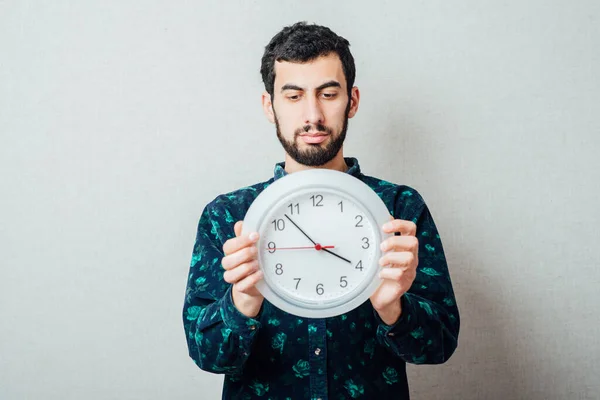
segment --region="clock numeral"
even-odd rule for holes
[[[341,201],[337,204],[340,205],[341,211],[342,213],[343,211],[343,201]]]
[[[282,275],[283,273],[283,267],[281,263],[277,263],[279,264],[276,264],[276,274],[278,275]]]
[[[282,219],[275,219],[277,220],[273,220],[272,223],[274,226],[275,231],[283,231],[285,228],[285,221]]]
[[[319,295],[323,295],[324,291],[323,284],[319,283],[321,284],[317,284],[316,289],[316,293]]]
[[[322,207],[323,205],[321,204],[323,200],[323,196],[321,195],[314,195],[310,197],[313,201],[313,207]]]
[[[348,286],[348,283],[346,279],[344,279],[348,277],[346,276],[341,276],[340,279],[340,285],[343,289],[344,288]]]
[[[296,209],[296,213],[298,214],[300,213],[299,208],[299,203],[295,203],[297,204],[289,204],[288,207],[290,208],[290,212],[293,216],[294,214],[294,206]]]
[[[358,221],[355,226],[356,227],[363,227],[363,225],[361,223],[363,219],[364,218],[360,215],[358,215],[354,218],[357,219],[358,219]]]
[[[273,254],[276,250],[276,246],[274,242],[269,242],[268,245],[269,253]]]
[[[357,265],[356,264],[355,269],[359,269],[361,271],[363,270],[362,261],[363,260],[359,261]]]
[[[368,249],[370,246],[368,237],[363,237],[362,240],[363,240],[363,244],[362,248],[364,249]]]
[[[297,281],[296,284],[295,290],[296,289],[298,289],[298,286],[301,280],[301,278],[292,278]]]

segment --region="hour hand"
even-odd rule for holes
[[[335,253],[334,253],[326,248],[324,248],[311,239],[287,214],[284,214],[285,217],[312,242],[317,250],[322,250],[345,261],[349,263],[353,263],[351,261]]]
[[[322,248],[322,250],[339,258],[347,262],[352,264],[353,263],[349,260],[325,248]]]

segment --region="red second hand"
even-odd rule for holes
[[[314,246],[300,247],[290,247],[270,248],[266,248],[266,250],[290,250],[309,249],[314,249],[319,250],[323,249],[336,248],[333,246],[322,246],[318,244]]]

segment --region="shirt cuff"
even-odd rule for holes
[[[393,325],[388,325],[379,317],[378,312],[374,310],[376,320],[378,321],[377,334],[380,338],[395,337],[401,337],[409,333],[416,328],[416,315],[414,311],[414,306],[412,303],[410,293],[406,293],[400,298],[402,311],[399,319]]]
[[[239,335],[245,337],[249,337],[254,335],[258,331],[261,326],[260,322],[257,318],[259,318],[262,311],[262,307],[257,317],[255,318],[249,318],[240,312],[235,306],[233,302],[231,285],[225,295],[220,301],[220,312],[223,322],[227,328]]]

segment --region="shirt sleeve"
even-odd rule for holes
[[[245,317],[234,305],[231,292],[231,285],[223,280],[223,270],[221,263],[223,256],[222,245],[228,238],[234,236],[233,224],[226,221],[220,222],[218,217],[225,214],[209,205],[204,209],[199,222],[190,267],[183,310],[183,324],[187,339],[189,355],[200,368],[209,372],[235,375],[241,373],[244,365],[250,354],[252,344],[261,326],[258,319]]]
[[[441,240],[433,219],[427,206],[423,203],[416,217],[411,220],[417,224],[417,237],[419,241],[419,260],[416,277],[409,291],[401,297],[402,314],[394,325],[386,325],[374,311],[378,321],[377,338],[380,343],[406,362],[416,364],[440,364],[448,360],[457,347],[460,322],[458,309]]]

